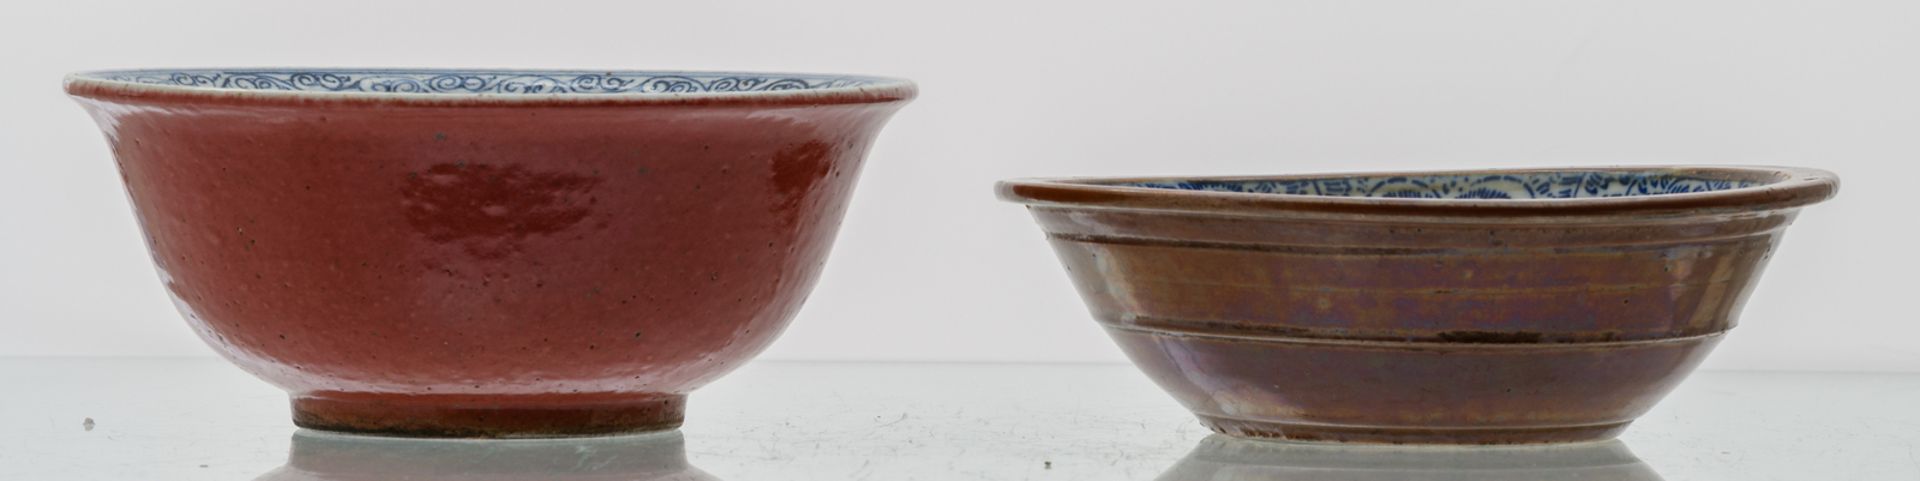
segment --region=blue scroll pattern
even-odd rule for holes
[[[1354,197],[1447,199],[1554,199],[1639,196],[1714,191],[1754,186],[1755,181],[1719,179],[1663,172],[1577,171],[1571,172],[1459,175],[1399,176],[1365,176],[1243,181],[1193,180],[1170,180],[1128,183],[1123,186],[1207,191]]]
[[[719,74],[675,72],[555,72],[533,71],[410,71],[392,70],[346,71],[187,70],[167,71],[110,72],[97,77],[102,79],[147,84],[228,89],[297,91],[486,94],[659,94],[710,92],[751,92],[856,87],[875,83],[870,78],[789,75]]]

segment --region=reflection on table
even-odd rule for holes
[[[288,464],[258,477],[256,481],[324,480],[333,481],[387,481],[400,479],[424,481],[517,481],[526,480],[714,481],[718,479],[688,464],[682,436],[678,431],[629,436],[543,440],[439,440],[357,436],[302,430],[293,434]]]
[[[1308,481],[1328,480],[1351,481],[1449,480],[1500,481],[1541,481],[1564,480],[1599,481],[1661,481],[1660,476],[1619,441],[1520,447],[1414,447],[1314,444],[1244,440],[1215,434],[1203,440],[1194,450],[1159,477],[1158,481],[1243,481],[1266,480]]]

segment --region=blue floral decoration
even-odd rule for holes
[[[229,89],[329,92],[361,92],[487,94],[658,94],[709,92],[749,92],[857,87],[876,83],[876,79],[857,77],[680,72],[552,71],[320,70],[302,71],[254,70],[113,71],[89,76],[98,79],[146,84]]]
[[[1572,172],[1496,174],[1405,176],[1365,176],[1272,180],[1230,181],[1202,180],[1165,180],[1117,184],[1123,186],[1206,191],[1350,197],[1450,199],[1553,199],[1638,196],[1715,191],[1754,186],[1760,183],[1744,180],[1722,179],[1660,172],[1577,171]]]

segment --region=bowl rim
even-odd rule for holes
[[[1453,218],[1487,218],[1686,214],[1766,211],[1798,207],[1826,200],[1837,194],[1839,178],[1827,170],[1797,167],[1734,165],[1617,165],[1595,166],[1369,171],[1240,176],[1158,176],[1022,178],[1005,180],[995,184],[998,198],[1034,207],[1131,210],[1242,215],[1280,215],[1305,213]],[[1120,183],[1167,181],[1224,181],[1295,180],[1346,177],[1379,177],[1451,175],[1543,174],[1559,172],[1639,172],[1693,175],[1772,177],[1773,183],[1711,191],[1614,197],[1509,199],[1458,199],[1324,196],[1318,195],[1207,191],[1116,185]]]
[[[260,104],[363,104],[439,106],[512,106],[533,104],[591,106],[665,105],[844,104],[877,103],[911,100],[917,95],[917,84],[904,78],[867,75],[791,72],[645,69],[374,67],[184,67],[87,70],[69,73],[63,79],[64,90],[71,96],[94,99],[140,99],[158,101],[221,102]],[[293,90],[276,90],[146,83],[108,78],[107,75],[168,74],[184,72],[216,73],[453,74],[467,73],[548,75],[628,75],[701,77],[737,76],[827,78],[859,80],[867,84],[784,90],[704,92],[543,93],[497,93],[475,92],[445,93]]]

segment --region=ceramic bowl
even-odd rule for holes
[[[292,393],[295,424],[325,430],[424,436],[540,437],[662,430],[681,423],[685,394],[738,366],[770,343],[798,309],[823,266],[863,160],[882,124],[916,92],[905,80],[837,75],[618,71],[228,69],[109,71],[71,75],[65,86],[104,129],[161,279],[195,332],[240,367]]]
[[[1632,167],[1351,174],[1226,178],[1105,178],[1018,180],[999,184],[1001,198],[1025,204],[1042,227],[1089,309],[1135,364],[1217,432],[1238,436],[1361,442],[1500,444],[1610,439],[1678,383],[1734,324],[1763,267],[1800,208],[1834,195],[1838,180],[1830,173],[1813,169],[1726,167]]]

